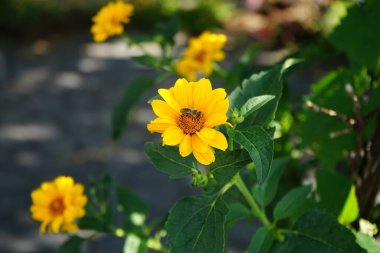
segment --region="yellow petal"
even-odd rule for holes
[[[151,104],[152,106],[152,108],[155,114],[160,118],[168,119],[174,121],[175,123],[178,117],[179,117],[179,113],[177,112],[168,105],[169,104],[161,100],[153,100]]]
[[[212,128],[214,127],[225,123],[227,119],[227,116],[225,114],[221,114],[220,113],[216,114],[213,114],[209,116],[206,120],[205,124],[204,125],[205,127]]]
[[[176,126],[174,126],[169,128],[162,134],[163,140],[163,144],[166,145],[173,146],[178,144],[182,141],[185,136],[185,135],[181,129]]]
[[[193,109],[195,109],[201,112],[204,112],[205,108],[207,105],[209,101],[212,89],[211,83],[208,79],[202,78],[197,82],[193,82]]]
[[[186,79],[185,79],[182,78],[177,80],[174,86],[171,90],[172,93],[180,108],[188,108],[192,107],[192,103],[191,98],[192,93],[191,86]]]
[[[215,130],[215,137],[209,142],[210,146],[217,148],[224,151],[227,149],[228,145],[226,138],[221,132]]]
[[[58,218],[54,218],[50,226],[50,232],[53,233],[58,233],[63,222],[63,218],[61,217],[56,217]]]
[[[163,99],[167,102],[170,107],[176,111],[179,112],[181,108],[180,108],[178,103],[172,95],[170,91],[171,90],[165,89],[159,89],[158,92]]]
[[[198,152],[202,153],[206,152],[209,147],[208,143],[202,140],[198,135],[195,134],[191,136],[191,139],[193,150]]]
[[[204,165],[208,165],[215,161],[215,156],[212,149],[209,147],[206,152],[202,153],[195,151],[193,153],[198,162]]]
[[[195,133],[204,141],[208,143],[213,139],[214,139],[217,131],[213,129],[204,127],[205,128],[203,128],[198,132]]]
[[[150,122],[151,123],[147,125],[147,129],[152,133],[155,132],[162,133],[168,128],[173,126],[177,126],[175,125],[177,124],[170,119],[166,119],[158,118],[154,120]]]
[[[185,136],[181,142],[179,146],[179,151],[181,156],[184,157],[185,157],[192,153],[193,150],[192,147],[191,135],[185,135]]]

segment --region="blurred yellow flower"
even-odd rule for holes
[[[154,112],[158,117],[147,125],[148,130],[152,133],[157,132],[162,134],[163,144],[173,146],[179,144],[179,151],[181,156],[185,157],[193,153],[196,159],[202,164],[207,165],[215,161],[214,151],[211,147],[217,148],[224,151],[228,146],[227,140],[223,134],[213,128],[222,124],[228,124],[226,114],[229,107],[229,101],[225,90],[221,88],[212,90],[212,85],[208,79],[203,78],[197,82],[189,82],[184,79],[178,79],[173,87],[169,89],[159,89],[158,92],[164,100],[153,100],[151,104]]]
[[[104,41],[111,36],[115,35],[119,35],[123,33],[124,29],[123,24],[129,23],[130,19],[128,19],[132,16],[134,8],[132,4],[123,2],[122,0],[115,1],[117,2],[112,2],[101,8],[97,14],[93,18],[94,25],[91,28],[91,33],[93,34],[95,42],[100,42]]]
[[[44,233],[46,229],[47,225],[49,225],[49,232],[54,233],[58,233],[60,230],[69,232],[73,232],[78,229],[77,225],[74,223],[77,218],[82,218],[85,214],[84,206],[87,202],[87,197],[83,194],[84,188],[80,183],[74,183],[73,178],[65,176],[60,176],[50,182],[43,182],[40,187],[31,193],[32,205],[30,209],[33,219],[42,222],[40,229],[40,233]]]
[[[228,38],[223,34],[215,34],[208,32],[203,32],[199,37],[195,38],[191,38],[188,47],[185,51],[183,56],[178,62],[176,66],[176,70],[178,74],[192,81],[196,79],[197,75],[199,72],[205,75],[209,75],[212,73],[213,67],[212,65],[214,61],[222,61],[225,56],[222,50]]]

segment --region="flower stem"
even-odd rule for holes
[[[250,192],[247,188],[244,182],[241,178],[239,172],[236,176],[236,185],[239,190],[242,194],[248,203],[251,208],[252,214],[260,220],[265,226],[270,227],[271,225],[264,212],[260,209]]]

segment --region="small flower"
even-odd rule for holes
[[[228,146],[225,136],[220,132],[212,128],[222,124],[228,124],[226,114],[229,107],[229,102],[224,89],[220,88],[213,90],[210,81],[204,78],[196,82],[189,82],[184,79],[178,79],[174,86],[169,89],[159,89],[158,92],[164,100],[153,100],[151,104],[154,112],[158,117],[147,125],[148,130],[152,133],[157,132],[162,134],[163,144],[173,146],[179,144],[179,151],[181,156],[185,157],[193,153],[196,159],[202,164],[207,165],[215,161],[214,151],[211,147],[217,148],[224,151]]]
[[[87,197],[83,194],[84,188],[80,183],[74,183],[73,178],[65,176],[60,176],[50,182],[43,182],[40,187],[31,193],[32,205],[30,209],[33,219],[42,222],[40,229],[40,233],[44,233],[46,229],[47,225],[49,225],[49,232],[53,233],[57,233],[61,230],[69,232],[73,232],[78,229],[77,225],[74,223],[77,218],[82,218],[85,214],[84,206],[87,202]]]
[[[124,32],[124,28],[123,24],[127,24],[130,20],[130,16],[132,16],[134,8],[132,4],[123,2],[122,0],[118,0],[117,2],[112,2],[101,8],[97,14],[93,18],[94,25],[91,28],[91,33],[93,34],[95,42],[100,42],[104,41],[111,36],[115,35],[119,35]]]
[[[223,34],[215,34],[208,32],[203,32],[199,37],[190,39],[190,43],[183,56],[178,62],[176,66],[176,70],[178,74],[192,81],[196,79],[198,72],[202,73],[206,75],[211,75],[213,67],[212,65],[214,61],[222,61],[225,56],[222,50],[228,38]]]

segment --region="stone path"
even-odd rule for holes
[[[63,37],[57,36],[45,41],[9,43],[2,49],[5,68],[2,78],[7,81],[0,83],[0,253],[45,253],[54,251],[63,238],[59,236],[39,236],[38,231],[38,224],[31,220],[28,210],[30,205],[30,192],[39,186],[40,182],[53,179],[56,175],[71,175],[78,181],[86,183],[88,175],[98,175],[106,171],[115,178],[140,194],[150,205],[150,212],[153,217],[165,215],[169,207],[181,196],[194,192],[187,180],[173,181],[153,168],[143,153],[143,142],[159,137],[150,135],[146,130],[146,124],[153,116],[147,104],[142,101],[133,117],[132,123],[119,143],[111,143],[110,115],[113,106],[120,98],[124,89],[129,81],[140,75],[152,75],[153,73],[129,61],[128,57],[138,53],[134,48],[127,49],[123,42],[92,44],[89,36],[74,35]],[[88,246],[87,252],[120,252],[122,241],[108,238],[100,238]],[[245,246],[251,232],[246,234],[241,229],[233,232],[232,238],[237,248]]]

